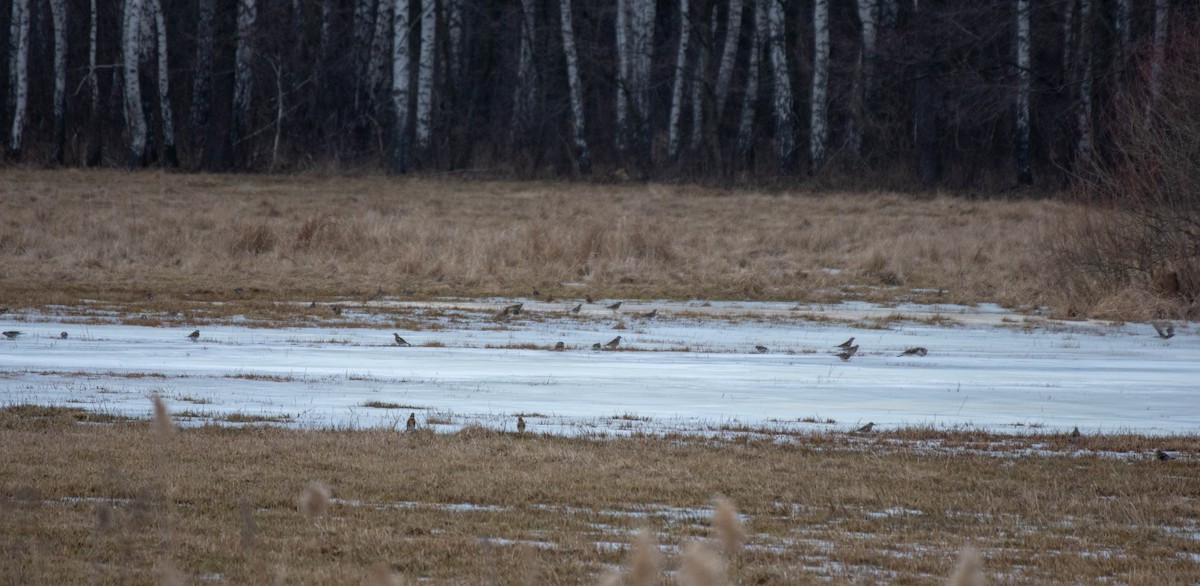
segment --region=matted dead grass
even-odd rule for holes
[[[723,551],[730,584],[864,583],[934,583],[950,575],[963,548],[977,549],[989,583],[1185,583],[1197,572],[1200,468],[1190,455],[1200,450],[1200,436],[1165,438],[1181,459],[1160,462],[1144,452],[1146,437],[996,437],[977,434],[814,434],[776,442],[740,435],[724,439],[679,436],[596,439],[501,433],[471,426],[454,434],[381,430],[291,430],[274,427],[205,427],[164,432],[160,423],[121,420],[100,424],[79,417],[79,411],[14,406],[0,411],[0,581],[12,583],[145,583],[181,580],[256,583],[594,584],[627,561],[638,529],[663,547],[659,556],[634,555],[641,572],[688,570],[665,579],[667,584],[720,570],[721,564],[694,559],[705,551]],[[991,450],[946,447],[977,442]],[[701,551],[686,542],[707,541]]]
[[[925,198],[885,193],[774,193],[718,190],[687,186],[468,181],[424,178],[218,175],[76,170],[34,171],[9,169],[0,172],[0,300],[12,307],[33,307],[91,299],[177,307],[182,299],[259,303],[265,312],[272,301],[335,297],[530,296],[533,289],[558,298],[726,298],[819,301],[850,299],[955,302],[997,301],[1011,306],[1046,303],[1041,236],[1072,212],[1068,205],[1049,201],[984,201],[942,196]]]

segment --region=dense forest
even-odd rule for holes
[[[428,172],[480,172],[535,177],[577,176],[735,180],[747,176],[825,177],[879,185],[1005,186],[1036,183],[1054,188],[1069,182],[1089,160],[1114,156],[1112,133],[1136,111],[1119,105],[1135,97],[1149,115],[1176,42],[1196,42],[1197,7],[1167,0],[853,0],[183,0],[4,0],[0,5],[4,113],[7,159],[31,164],[276,171],[328,165]]]

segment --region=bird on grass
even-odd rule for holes
[[[601,343],[597,342],[592,345],[592,349],[593,351],[597,351],[602,349],[602,347]]]
[[[1165,451],[1161,449],[1155,449],[1155,457],[1160,461],[1166,461],[1175,459],[1175,457]]]
[[[417,423],[415,417],[415,413],[411,413],[406,423],[406,431],[412,431],[416,429]]]
[[[861,433],[868,433],[872,431],[874,426],[874,422],[869,422],[856,430],[856,432]]]
[[[186,337],[195,343],[199,338],[200,334],[199,329],[195,330]]]
[[[397,333],[393,333],[394,339],[397,345],[402,346],[411,346],[411,344],[409,343]]]
[[[565,344],[563,341],[559,341],[555,344],[554,349],[556,351],[561,351],[565,350]]]
[[[567,312],[571,314],[578,315],[580,312],[582,307],[582,303],[581,302]]]
[[[516,304],[510,305],[503,308],[497,315],[498,319],[507,317],[513,315],[511,316],[519,315],[523,307],[523,303],[518,303]]]
[[[621,306],[623,302],[619,301],[618,301],[606,307],[606,308],[615,312],[617,312]]]
[[[68,333],[65,331],[64,331],[60,333],[60,339],[62,339],[64,340],[68,338]]]
[[[640,318],[645,319],[654,319],[657,315],[657,309],[655,309],[651,311],[644,314],[640,315]]]
[[[526,429],[526,425],[525,421],[522,416],[518,416],[517,423],[517,429],[518,433],[524,433]]]
[[[1156,331],[1158,336],[1163,339],[1169,339],[1175,335],[1175,332],[1173,324],[1167,324],[1165,328],[1157,323],[1152,323],[1152,325]]]
[[[904,350],[899,356],[917,356],[922,357],[926,356],[928,352],[926,348],[922,347],[914,347]]]
[[[241,297],[244,293],[244,288],[240,287],[236,287],[233,291],[236,296]]]
[[[612,350],[616,349],[622,340],[622,336],[618,336],[604,345],[609,349]]]
[[[1077,426],[1076,425],[1070,435],[1072,441],[1078,440],[1081,436],[1082,435]]]
[[[768,347],[767,347],[763,345],[756,345],[755,348],[756,352],[761,353],[766,353],[769,351]]]
[[[147,290],[144,295],[145,299],[148,301],[153,301],[154,297],[154,295],[153,291]]]
[[[855,345],[847,348],[841,352],[836,355],[843,361],[847,361],[858,352],[859,346]]]
[[[856,338],[852,337],[840,344],[835,346],[836,348],[849,349],[853,343]]]
[[[589,295],[586,295],[585,298],[586,303],[590,304],[594,303],[594,299]]]
[[[540,290],[539,290],[536,286],[532,288],[532,297],[536,298],[540,296],[541,294]]]
[[[23,334],[23,332],[17,331],[6,331],[1,334],[10,340],[13,340]]]
[[[341,316],[343,313],[343,309],[340,305],[335,305],[331,307],[331,308],[334,314]]]

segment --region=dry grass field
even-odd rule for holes
[[[271,427],[178,429],[57,409],[10,406],[0,412],[0,574],[5,582],[25,584],[218,582],[248,584],[287,583],[592,584],[626,564],[635,532],[644,528],[663,549],[658,574],[668,583],[709,584],[677,574],[686,543],[699,540],[726,554],[730,584],[937,583],[949,575],[960,550],[970,546],[981,551],[984,573],[992,583],[1186,583],[1197,576],[1200,467],[1187,458],[1162,462],[1151,455],[1154,446],[1196,453],[1200,438],[1176,436],[1156,443],[1130,436],[1035,436],[998,438],[979,433],[905,430],[874,434],[816,433],[764,440],[748,434],[716,438],[678,436],[596,439],[505,433],[470,427],[453,434],[383,430],[293,430]],[[745,546],[720,545],[740,524],[726,516],[723,532],[713,530],[713,500],[723,496],[737,505]],[[315,481],[328,487],[333,499],[327,504],[319,491],[301,497]],[[628,584],[659,583],[629,577]]]
[[[966,302],[995,301],[1014,307],[1057,303],[1045,272],[1043,235],[1059,226],[1072,209],[1056,201],[988,201],[946,196],[922,197],[882,193],[820,193],[728,191],[687,186],[468,181],[428,178],[221,175],[77,170],[33,171],[9,169],[0,173],[0,302],[13,307],[33,307],[91,299],[143,302],[147,290],[177,306],[189,300],[267,301],[384,295],[419,298],[440,295],[483,296],[529,296],[534,288],[554,297],[761,299],[825,302],[849,299]]]

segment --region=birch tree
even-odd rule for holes
[[[790,170],[794,164],[796,151],[794,122],[792,111],[792,93],[787,60],[785,28],[781,0],[766,0],[768,7],[768,42],[774,79],[774,110],[776,126],[776,137],[779,166],[783,170]]]
[[[685,82],[687,77],[686,64],[688,46],[690,34],[690,20],[688,4],[688,0],[679,0],[680,23],[679,36],[679,46],[676,60],[675,73],[669,117],[668,136],[668,158],[673,161],[677,159],[680,145],[680,123],[682,115],[684,90]]]
[[[197,11],[197,35],[195,63],[189,124],[192,132],[194,147],[204,134],[204,129],[208,122],[214,58],[214,24],[215,0],[198,0]]]
[[[158,93],[159,99],[159,110],[161,119],[163,140],[163,163],[171,168],[179,166],[175,141],[172,109],[170,104],[169,81],[168,46],[167,30],[161,0],[146,0],[154,16],[156,33]]]
[[[727,14],[727,28],[717,76],[716,89],[716,108],[714,117],[719,124],[728,97],[737,53],[738,42],[741,37],[741,26],[743,7],[743,0],[729,0],[729,6]]]
[[[126,0],[123,25],[122,49],[125,117],[129,135],[129,147],[126,164],[131,169],[138,168],[144,165],[147,131],[145,116],[142,104],[139,71],[142,33],[141,28],[144,9],[143,0]]]
[[[234,144],[248,139],[251,130],[252,116],[253,71],[254,49],[253,39],[254,27],[257,16],[257,0],[238,0],[237,19],[237,39],[235,53],[234,92]]]
[[[651,164],[651,136],[652,132],[650,106],[655,10],[655,0],[633,0],[633,9],[631,15],[633,51],[631,60],[632,100],[634,119],[634,139],[632,145],[643,170],[648,170]]]
[[[521,19],[517,74],[513,99],[513,110],[510,125],[510,141],[527,135],[536,114],[536,100],[537,78],[534,60],[534,53],[536,25],[536,0],[521,0]]]
[[[50,0],[50,7],[52,16],[54,36],[54,87],[53,102],[54,148],[52,158],[53,164],[63,164],[66,138],[66,79],[67,45],[67,9],[66,0]]]
[[[394,0],[394,7],[392,57],[392,77],[391,96],[394,123],[393,128],[391,167],[394,173],[405,173],[411,168],[411,142],[410,138],[411,102],[410,82],[411,66],[409,35],[410,29],[410,19],[409,0]]]
[[[102,142],[100,120],[100,94],[97,71],[97,55],[98,35],[97,0],[89,0],[89,27],[88,70],[86,79],[90,98],[89,117],[89,133],[85,164],[90,167],[98,165],[101,161]]]
[[[13,160],[20,160],[28,94],[28,64],[30,13],[29,0],[12,0],[12,17],[10,27],[10,61],[9,65],[10,81],[10,101],[13,111],[10,141],[10,155]]]
[[[379,0],[377,5],[367,73],[367,83],[366,87],[371,113],[376,112],[378,103],[386,81],[388,55],[392,48],[391,36],[393,25],[394,0]]]
[[[629,39],[629,4],[636,0],[617,0],[617,6],[615,40],[618,57],[617,62],[616,89],[616,117],[615,140],[618,153],[623,153],[627,150],[630,131],[629,126],[629,94],[631,51]]]
[[[582,90],[575,39],[572,21],[572,7],[571,0],[560,0],[561,29],[563,40],[563,47],[570,98],[571,112],[571,133],[576,151],[576,169],[582,175],[590,174],[590,154],[585,133],[585,117]]]
[[[868,113],[872,111],[874,88],[874,67],[876,59],[880,10],[879,0],[855,0],[860,23],[861,46],[855,66],[854,83],[852,90],[851,103],[852,110],[847,139],[851,150],[857,159],[863,156],[863,139]]]
[[[1077,133],[1076,152],[1077,159],[1085,159],[1091,156],[1093,145],[1092,110],[1093,88],[1094,79],[1093,64],[1091,0],[1079,0],[1080,27],[1078,48],[1076,54],[1080,70],[1078,77],[1079,81],[1078,98],[1076,113],[1076,129]]]
[[[1150,60],[1149,89],[1149,98],[1146,105],[1146,116],[1147,122],[1155,109],[1161,91],[1163,63],[1165,56],[1168,34],[1168,18],[1170,10],[1170,0],[1155,0],[1154,26],[1152,42],[1152,52]]]
[[[430,147],[431,138],[433,94],[434,53],[436,37],[436,0],[421,0],[421,36],[416,107],[416,144],[419,151],[423,153]]]
[[[1031,69],[1030,8],[1030,0],[1016,0],[1016,42],[1018,85],[1016,100],[1016,158],[1018,184],[1033,184],[1030,157],[1030,115]]]
[[[758,98],[760,59],[763,48],[763,41],[768,25],[766,16],[767,10],[764,4],[773,0],[756,0],[754,11],[755,25],[752,32],[751,47],[747,67],[746,87],[744,93],[737,140],[737,153],[743,160],[751,154],[754,142],[754,119]]]
[[[828,0],[814,0],[813,24],[814,28],[814,55],[810,125],[810,170],[814,172],[824,165],[826,156],[828,128],[827,118],[828,106],[828,91],[830,47]]]

